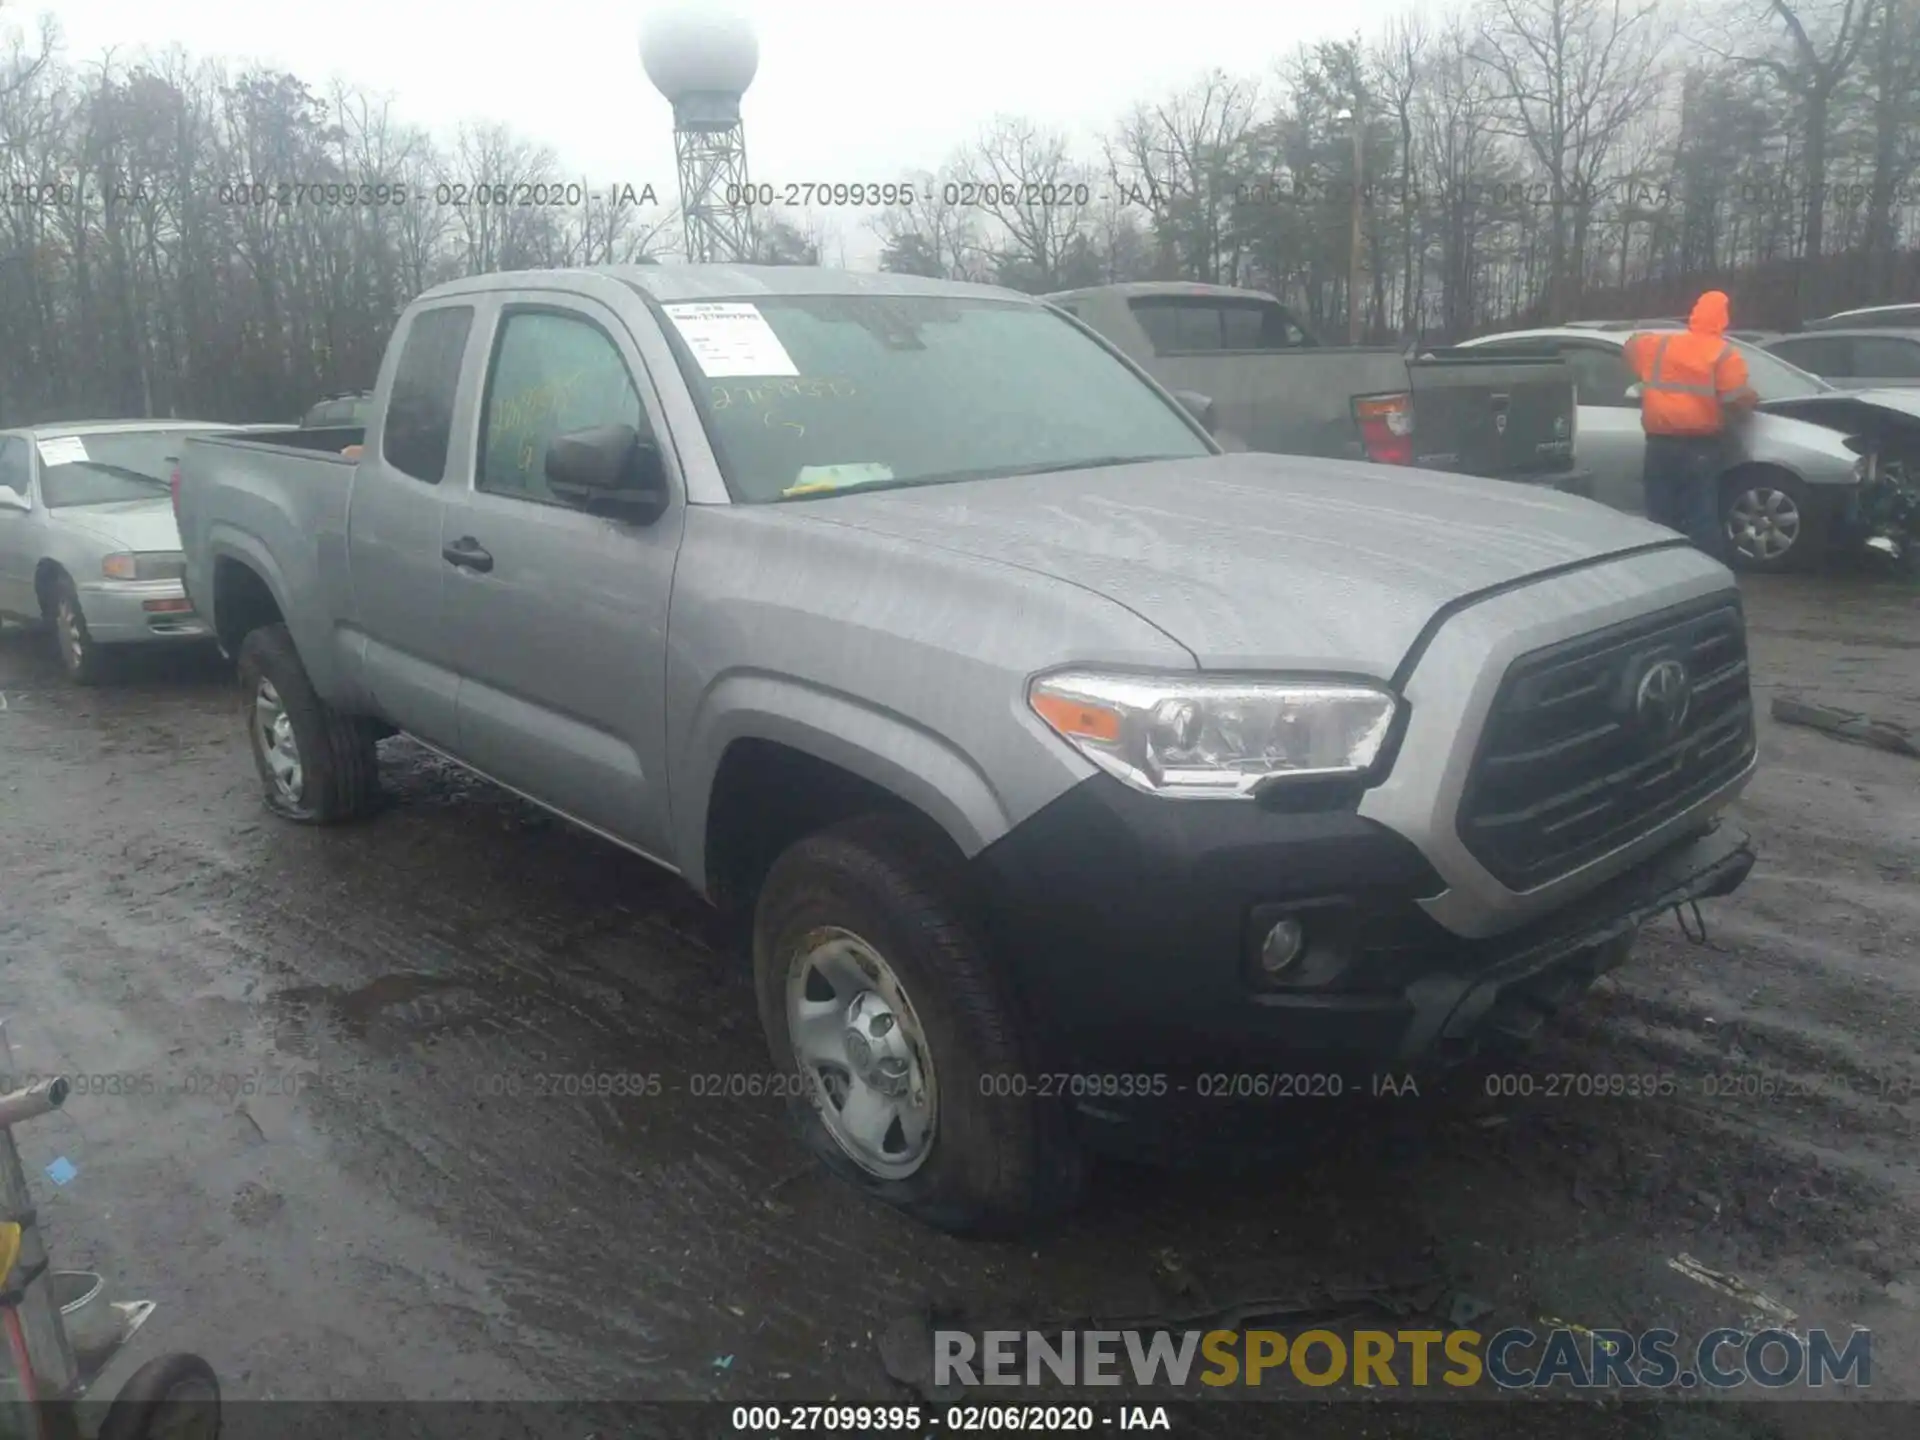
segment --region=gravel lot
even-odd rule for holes
[[[976,1316],[1052,1317],[1154,1311],[1175,1275],[1223,1303],[1423,1269],[1492,1307],[1479,1328],[1558,1317],[1592,1327],[1739,1325],[1738,1305],[1670,1267],[1681,1253],[1742,1277],[1814,1326],[1873,1329],[1875,1399],[1920,1401],[1920,1177],[1914,1168],[1920,1040],[1920,763],[1765,719],[1776,692],[1874,712],[1920,729],[1920,596],[1850,576],[1748,584],[1764,767],[1738,810],[1762,857],[1742,892],[1706,907],[1707,948],[1688,943],[1671,917],[1648,931],[1639,956],[1551,1038],[1500,1098],[1478,1074],[1423,1097],[1371,1104],[1296,1150],[1233,1170],[1102,1167],[1091,1204],[1062,1234],[1023,1245],[955,1242],[849,1198],[788,1139],[778,1099],[714,1096],[706,1078],[768,1069],[745,975],[717,946],[701,907],[650,867],[394,740],[384,747],[393,807],[366,827],[325,833],[274,823],[261,809],[226,669],[210,657],[157,657],[93,693],[66,688],[38,636],[11,626],[0,637],[0,994],[16,1071],[135,1077],[132,1095],[86,1094],[20,1133],[56,1257],[161,1303],[137,1350],[195,1349],[212,1360],[232,1397],[908,1399],[883,1369],[876,1340],[892,1319],[934,1303]],[[1551,1426],[1480,1412],[1471,1434],[1920,1434],[1915,1406],[1559,1407]],[[1459,1405],[1352,1405],[1313,1434],[1462,1435]],[[1557,1075],[1670,1076],[1669,1093],[1634,1099],[1555,1094]],[[658,1076],[657,1095],[583,1096],[539,1077],[590,1074]],[[79,1172],[58,1189],[37,1174],[59,1155]]]

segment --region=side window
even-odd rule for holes
[[[1623,408],[1632,404],[1626,397],[1626,390],[1635,379],[1628,367],[1623,350],[1582,345],[1570,345],[1562,348],[1561,353],[1572,373],[1577,389],[1577,404],[1585,406]]]
[[[421,312],[411,323],[393,381],[382,444],[384,461],[406,474],[428,483],[440,483],[445,471],[462,358],[474,316],[471,306],[451,306]]]
[[[1889,337],[1858,337],[1849,342],[1852,353],[1852,375],[1861,377],[1910,379],[1920,377],[1920,342]]]
[[[1786,340],[1769,347],[1770,351],[1794,366],[1819,376],[1843,378],[1855,373],[1850,367],[1847,342],[1831,338],[1809,338],[1801,340]]]
[[[1128,302],[1158,354],[1231,351],[1267,351],[1296,348],[1313,342],[1277,302],[1254,299],[1233,299],[1204,296],[1150,296]]]
[[[475,485],[481,490],[548,503],[559,503],[548,488],[544,470],[547,447],[557,435],[621,423],[649,436],[650,426],[622,353],[602,329],[582,317],[549,311],[508,312],[488,376],[486,421]]]
[[[30,453],[29,443],[21,437],[0,436],[0,487],[11,488],[24,499],[27,495],[30,483]]]

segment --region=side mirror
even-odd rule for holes
[[[11,486],[0,486],[0,509],[9,509],[21,511],[26,511],[31,508],[27,499]]]
[[[1175,398],[1210,434],[1214,433],[1216,414],[1215,403],[1211,397],[1195,392],[1182,390],[1173,392]]]
[[[547,484],[557,498],[587,511],[616,514],[639,523],[650,524],[665,511],[669,498],[664,462],[657,444],[628,425],[610,425],[573,432],[555,437],[548,445],[544,468]]]

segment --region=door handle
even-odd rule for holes
[[[472,536],[466,536],[444,546],[442,551],[443,559],[454,566],[486,574],[493,568],[493,557]]]

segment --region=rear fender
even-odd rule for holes
[[[270,552],[255,537],[231,525],[215,522],[208,531],[207,548],[214,560],[213,622],[226,633],[220,623],[219,561],[234,561],[253,571],[266,586],[295,643],[302,662],[317,691],[325,698],[336,693],[340,669],[327,643],[325,630],[302,618],[299,609],[288,602],[295,590]]]

